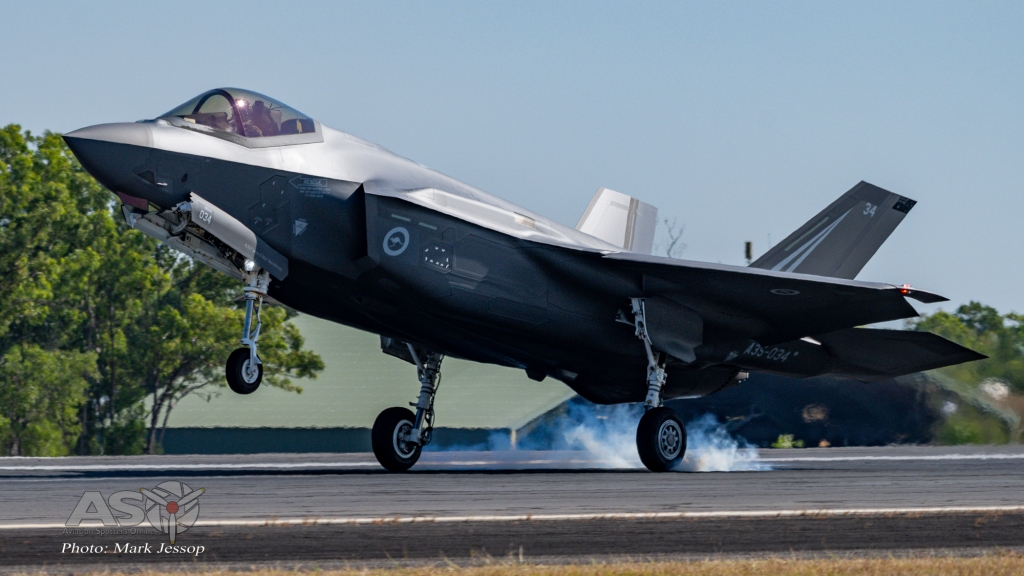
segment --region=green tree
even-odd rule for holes
[[[0,130],[0,258],[0,272],[8,289],[0,293],[0,354],[22,343],[31,343],[48,350],[76,351],[93,355],[100,369],[91,371],[87,377],[88,387],[77,400],[81,432],[77,453],[103,453],[108,430],[130,417],[121,412],[139,412],[131,405],[140,401],[140,394],[128,394],[124,399],[115,393],[119,379],[116,370],[118,354],[124,354],[125,331],[135,324],[143,301],[151,286],[164,278],[151,255],[157,244],[137,233],[123,234],[125,227],[113,218],[114,198],[85,172],[58,135],[47,133],[39,138],[12,125]]]
[[[910,324],[913,329],[933,332],[989,356],[986,360],[962,364],[941,369],[942,372],[958,381],[971,385],[977,385],[988,379],[996,379],[1005,383],[1016,393],[1024,393],[1024,316],[1016,313],[1001,314],[994,308],[973,301],[959,307],[953,312],[938,311]]]
[[[223,363],[238,341],[242,314],[232,298],[241,292],[238,283],[172,251],[123,224],[115,198],[86,173],[57,134],[32,135],[14,124],[0,129],[0,273],[5,289],[0,292],[0,449],[19,454],[59,454],[71,449],[80,454],[159,452],[159,436],[174,405],[190,393],[207,393],[224,384]],[[303,341],[284,308],[265,309],[261,350],[267,384],[299,392],[291,377],[314,377],[323,366],[319,356],[302,349]]]
[[[53,313],[64,313],[64,321],[77,314],[77,310],[61,310],[56,292],[62,287],[62,277],[68,268],[90,264],[89,258],[82,258],[97,236],[97,227],[103,228],[109,220],[110,197],[74,160],[58,136],[49,133],[37,138],[13,124],[0,130],[0,272],[5,288],[0,294],[0,355],[15,344],[31,339],[59,346],[68,332]]]
[[[69,411],[76,413],[86,400],[86,391],[80,384],[96,378],[94,350],[77,345],[80,312],[61,295],[66,294],[68,273],[74,269],[96,264],[86,253],[98,226],[109,220],[110,197],[75,162],[58,136],[48,133],[38,138],[12,124],[0,130],[0,275],[5,285],[0,294],[0,414],[0,439],[6,452],[29,455],[64,453],[70,431],[79,430],[66,419]]]
[[[0,360],[0,430],[0,440],[7,448],[7,453],[12,456],[26,455],[57,456],[69,454],[75,448],[81,430],[77,413],[87,386],[87,380],[95,370],[95,354],[60,351],[47,351],[33,345],[21,346],[11,347]]]

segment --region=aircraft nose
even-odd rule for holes
[[[138,178],[133,176],[132,169],[148,159],[153,149],[153,135],[150,127],[143,123],[114,123],[97,125],[79,129],[62,135],[65,141],[73,153],[86,170],[102,184],[110,190],[140,197],[146,197],[137,182]]]
[[[151,129],[147,124],[139,123],[111,123],[91,126],[83,128],[64,134],[64,138],[73,151],[75,145],[80,145],[81,141],[87,140],[147,147],[153,147],[153,138]]]

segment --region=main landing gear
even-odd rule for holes
[[[434,412],[434,401],[440,378],[440,365],[444,355],[432,352],[417,351],[411,344],[407,344],[410,355],[417,368],[417,374],[421,385],[419,399],[415,404],[409,404],[417,409],[415,413],[406,408],[400,407],[388,408],[378,416],[373,426],[371,437],[373,451],[380,464],[390,471],[406,471],[417,462],[422,450],[432,439]]]
[[[257,273],[247,272],[245,278],[247,285],[244,289],[244,296],[246,304],[246,311],[242,334],[241,343],[247,347],[237,349],[229,356],[226,367],[226,376],[230,389],[239,394],[251,394],[260,386],[263,375],[263,368],[257,348],[261,327],[260,311],[269,286],[270,276],[264,269]],[[255,313],[256,327],[252,329],[252,322]]]
[[[636,438],[638,453],[643,464],[651,471],[660,472],[668,471],[674,468],[682,461],[686,447],[686,431],[676,411],[662,405],[662,391],[666,381],[665,362],[664,354],[655,350],[648,333],[643,298],[632,298],[632,307],[636,334],[643,342],[648,360],[647,377],[648,390],[645,405],[646,411],[639,423]]]

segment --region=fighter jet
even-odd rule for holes
[[[984,356],[930,333],[859,327],[918,315],[908,298],[932,304],[945,298],[908,286],[853,279],[916,202],[862,181],[748,267],[689,261],[651,255],[658,209],[626,194],[600,188],[573,229],[398,155],[381,146],[325,126],[283,103],[246,89],[213,89],[151,120],[90,126],[63,136],[87,171],[118,196],[128,225],[238,280],[247,306],[240,347],[226,361],[226,382],[236,393],[250,394],[260,386],[263,369],[258,353],[260,306],[274,300],[301,312],[380,335],[382,351],[415,365],[420,388],[414,411],[399,406],[382,411],[372,429],[372,447],[380,463],[392,472],[410,469],[432,437],[435,398],[442,360],[446,356],[520,369],[533,380],[556,379],[594,403],[643,403],[646,410],[637,428],[637,453],[650,471],[672,470],[685,455],[686,433],[678,414],[662,404],[667,399],[706,396],[745,380],[751,371],[798,377],[829,375],[872,381],[979,359]]]

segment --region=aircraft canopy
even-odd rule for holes
[[[160,116],[160,118],[179,118],[189,123],[248,138],[258,138],[313,133],[317,130],[313,119],[282,103],[260,94],[254,92],[233,88],[221,88],[208,91]]]

